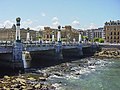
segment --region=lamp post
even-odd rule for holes
[[[59,24],[58,28],[57,39],[58,43],[61,43],[61,26]]]
[[[16,27],[17,25],[16,30],[16,42],[21,42],[20,35],[20,24],[21,18],[19,17],[17,18],[16,19]]]
[[[81,43],[82,39],[81,33],[79,31],[79,43]]]
[[[52,31],[52,43],[56,42],[55,41],[54,36],[54,31]]]
[[[29,43],[30,39],[30,33],[29,32],[30,28],[28,26],[27,30],[27,34],[26,41],[28,41]]]

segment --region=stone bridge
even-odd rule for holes
[[[19,68],[23,67],[23,63],[22,52],[25,51],[30,52],[32,59],[39,59],[37,58],[48,59],[57,60],[61,60],[66,57],[68,56],[69,58],[70,56],[75,57],[75,56],[79,57],[83,56],[83,51],[81,50],[85,48],[89,48],[92,46],[89,44],[79,44],[81,43],[73,44],[51,44],[53,43],[46,44],[42,44],[30,43],[32,44],[28,43],[28,44],[16,42],[14,43],[0,43],[0,61],[2,64],[1,60],[2,61],[8,64],[9,61],[9,65],[10,64],[12,68]]]

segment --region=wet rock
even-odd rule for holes
[[[15,80],[10,81],[13,83],[14,83],[17,81]]]
[[[41,84],[39,83],[34,86],[35,89],[39,89],[41,86]]]
[[[46,81],[46,78],[44,77],[39,77],[39,80],[42,81]]]
[[[36,79],[32,77],[26,79],[29,79],[27,80],[35,81]]]
[[[10,79],[10,77],[8,76],[4,76],[4,79]]]
[[[53,74],[57,76],[64,76],[59,72],[54,72]]]
[[[19,84],[25,85],[26,81],[26,80],[19,78],[17,78],[16,81],[19,82],[21,83]]]
[[[40,89],[44,90],[48,90],[48,86],[46,85],[42,85],[42,88]]]
[[[26,86],[21,86],[21,89],[26,89]]]

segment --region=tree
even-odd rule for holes
[[[104,39],[102,38],[94,38],[94,42],[104,43]]]
[[[94,42],[99,42],[99,38],[94,38]]]
[[[86,36],[82,36],[83,41],[84,39],[87,40],[88,40],[88,37]]]
[[[103,38],[99,38],[99,43],[104,43],[104,39]]]

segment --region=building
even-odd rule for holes
[[[106,22],[104,26],[104,30],[105,40],[107,43],[120,43],[120,20],[116,20],[118,21],[114,21]]]
[[[16,33],[16,26],[14,25],[13,24],[12,28],[0,28],[0,41],[15,41]],[[26,41],[27,35],[28,30],[23,28],[21,29],[20,30],[20,35],[22,36],[20,36],[22,41]],[[37,36],[36,37],[36,32],[38,31],[30,30],[29,31],[30,35],[30,39],[34,41],[35,41]]]
[[[72,28],[72,26],[68,26],[70,25],[63,27],[62,31],[61,29],[63,41],[69,42],[78,41],[79,37],[79,30]]]
[[[78,41],[79,33],[79,31],[75,29],[74,29],[70,26],[64,26],[66,27],[62,27],[61,30],[61,37],[62,41],[68,42],[72,42],[73,40],[73,39],[77,41]],[[49,27],[44,27],[43,34],[43,40],[47,41],[45,40],[50,41],[52,41],[52,34],[54,34],[56,42],[57,40],[57,33],[58,29],[54,29]]]
[[[83,31],[83,36],[87,36],[89,41],[94,40],[94,38],[104,38],[104,29],[102,28],[98,28],[96,29],[88,29]]]
[[[57,37],[57,29],[55,29],[48,27],[44,27],[44,30],[42,32],[42,37],[43,41],[52,41],[52,34],[56,35],[55,36],[55,40],[58,40],[56,39]]]

